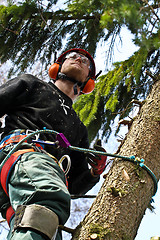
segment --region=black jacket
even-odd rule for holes
[[[24,74],[9,81],[0,87],[0,118],[6,114],[5,121],[5,127],[1,129],[2,133],[2,138],[11,131],[17,129],[28,129],[33,130],[42,129],[45,127],[48,129],[54,130],[65,135],[71,145],[85,148],[89,147],[88,137],[86,128],[79,119],[72,107],[72,100],[61,91],[51,82],[48,83],[40,80],[32,75]],[[76,151],[71,151],[65,148],[54,149],[52,146],[44,149],[58,158],[65,154],[69,154],[71,158],[71,168],[68,175],[69,190],[71,194],[80,194],[85,193],[89,190],[99,181],[99,177],[95,178],[91,174],[84,154]],[[41,134],[40,138],[44,140],[55,141],[55,135]]]

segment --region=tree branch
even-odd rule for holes
[[[6,219],[2,219],[1,221],[0,219],[0,223],[6,222]]]
[[[151,10],[154,15],[156,16],[157,20],[160,20],[160,19],[154,10],[156,8],[156,9],[160,7],[160,2],[157,6],[156,4],[156,7],[151,5],[149,4],[148,0],[141,0],[146,3]]]
[[[58,228],[69,233],[74,234],[75,230],[76,229],[72,229],[62,225],[59,225]]]
[[[154,82],[158,81],[158,79],[159,81],[158,76],[157,77],[153,76],[151,72],[150,71],[146,71],[146,74],[152,78]]]
[[[0,25],[4,30],[5,30],[15,34],[16,36],[18,33],[18,31],[14,31],[10,29],[5,27],[1,24]]]
[[[47,22],[43,16],[42,12],[40,8],[40,6],[39,9],[38,9],[43,22],[46,24],[50,32],[52,32],[52,29],[51,31],[49,24],[48,26]],[[39,0],[38,1],[39,5],[40,5],[40,4]]]
[[[83,20],[98,19],[99,21],[100,17],[100,14],[94,15],[83,15],[77,14],[73,15],[73,13],[68,11],[69,12],[59,10],[55,12],[45,12],[43,13],[43,17],[45,17],[45,19],[50,20],[56,19],[59,20]],[[33,15],[36,17],[39,15]]]

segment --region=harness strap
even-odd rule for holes
[[[8,145],[8,144],[15,143],[16,143],[22,140],[26,137],[28,136],[26,135],[22,135],[24,134],[15,135],[14,134],[7,136],[7,138],[5,141],[5,137],[3,141],[1,141],[0,149],[1,149]]]
[[[6,219],[9,226],[10,226],[10,223],[15,214],[15,213],[11,205],[7,208],[6,213]]]
[[[34,152],[34,149],[30,148],[32,149],[25,149],[19,150],[12,154],[4,164],[2,167],[1,171],[0,176],[1,185],[7,196],[9,196],[8,193],[8,183],[9,177],[13,168],[18,160],[19,160],[22,154],[29,152]],[[13,217],[15,213],[11,205],[7,208],[6,213],[6,219],[8,223],[9,227],[10,226],[10,222]]]
[[[12,154],[8,159],[3,166],[1,170],[0,179],[2,187],[4,190],[7,196],[8,196],[8,180],[11,172],[15,164],[19,159],[21,155],[27,152],[34,152],[34,149],[30,148],[32,149],[25,149],[19,150]]]
[[[17,143],[19,142],[28,136],[28,135],[21,134],[17,135],[14,135],[14,132],[13,134],[6,137],[6,140],[5,137],[3,141],[2,139],[0,146],[0,150],[7,146],[7,145]],[[36,143],[34,144],[41,149],[45,148],[41,145],[43,144]],[[24,141],[27,142],[27,141],[28,140]]]

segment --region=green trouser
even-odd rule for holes
[[[21,159],[17,162],[11,175],[9,182],[9,195],[11,204],[13,209],[16,210],[18,205],[25,205],[38,204],[48,208],[54,212],[58,216],[60,224],[65,224],[70,214],[70,195],[67,189],[66,185],[66,181],[64,173],[53,159],[46,154],[41,153],[37,152],[30,152],[22,155]],[[43,240],[45,239],[43,235],[33,230],[25,228],[18,228],[12,232],[14,223],[14,218],[13,218],[10,225],[10,229],[7,240]],[[57,240],[61,240],[61,233],[58,233],[56,239]],[[45,225],[45,218],[44,223]]]

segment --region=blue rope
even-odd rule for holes
[[[105,152],[98,151],[90,149],[81,148],[72,146],[70,144],[69,148],[72,150],[73,150],[81,152],[89,153],[93,153],[97,155],[101,155],[110,156],[112,157],[124,159],[124,160],[132,162],[137,165],[138,165],[142,168],[145,169],[152,178],[154,183],[154,192],[153,197],[156,193],[158,188],[158,183],[157,179],[155,175],[144,163],[144,159],[142,159],[138,160],[138,159],[134,157],[136,156],[127,157],[115,154],[113,154]]]
[[[70,144],[63,134],[57,132],[53,130],[50,130],[45,128],[42,130],[36,130],[35,132],[28,134],[28,136],[23,139],[15,145],[13,149],[10,151],[1,164],[0,169],[0,171],[3,165],[16,150],[18,150],[20,145],[27,140],[33,136],[37,134],[44,133],[48,133],[56,135],[59,135],[60,142],[59,145],[63,147],[69,148],[71,150],[87,153],[92,153],[97,155],[101,155],[110,156],[115,158],[119,158],[123,159],[127,161],[133,162],[134,164],[138,165],[142,168],[147,171],[150,176],[152,177],[154,184],[154,192],[153,197],[156,193],[158,188],[158,182],[156,177],[152,171],[144,164],[144,159],[140,159],[140,160],[134,156],[128,157],[115,154],[107,153],[108,152],[97,151],[92,149],[78,148],[80,147],[71,146]],[[53,145],[51,142],[50,145]],[[44,142],[45,144],[45,141]]]
[[[45,129],[45,128],[42,130],[37,130],[34,132],[29,134],[15,145],[14,147],[8,154],[2,162],[0,166],[0,172],[2,167],[4,165],[5,163],[16,150],[18,150],[21,144],[29,139],[33,136],[39,133],[48,133],[57,135],[58,133],[58,132],[51,130]]]

